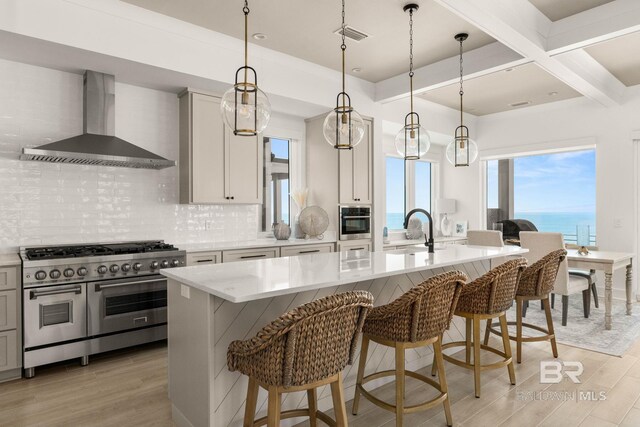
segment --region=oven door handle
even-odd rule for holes
[[[342,215],[342,218],[345,219],[356,219],[371,218],[371,216],[370,215],[352,216]]]
[[[103,284],[96,283],[95,289],[96,293],[104,289],[119,287],[131,286],[132,285],[148,283],[157,282],[164,279],[151,279],[149,280],[134,281],[132,283],[131,281],[119,283]]]
[[[55,295],[72,293],[77,294],[82,294],[82,286],[73,286],[75,287],[58,288],[50,290],[42,290],[38,291],[34,290],[30,291],[30,299],[37,299],[38,297]]]

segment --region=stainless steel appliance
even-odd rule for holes
[[[179,267],[186,265],[186,253],[162,241],[143,241],[104,244],[31,247],[21,248],[23,284],[24,363],[25,377],[32,377],[36,366],[79,357],[82,364],[87,364],[89,355],[166,338],[167,304],[166,279],[158,273],[161,268]]]
[[[339,224],[339,240],[345,240],[366,239],[371,238],[371,207],[367,206],[340,206],[339,209],[340,213]]]

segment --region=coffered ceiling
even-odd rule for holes
[[[556,21],[596,7],[613,1],[615,0],[529,0],[536,8],[552,21]]]
[[[615,38],[605,42],[586,48],[586,52],[602,65],[627,86],[637,85],[640,84],[640,31],[626,36]]]

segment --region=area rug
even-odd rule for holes
[[[577,294],[570,296],[567,327],[562,325],[561,321],[562,313],[561,297],[557,297],[552,314],[557,342],[571,346],[615,356],[622,357],[635,341],[640,338],[640,307],[637,303],[633,305],[633,315],[626,316],[626,305],[624,301],[614,300],[612,306],[612,330],[604,330],[604,299],[599,299],[600,308],[595,308],[592,300],[590,317],[586,319],[583,314],[582,295]],[[539,301],[531,301],[524,322],[546,327],[546,320],[543,309],[541,311]],[[507,313],[508,322],[516,319],[515,304]],[[510,327],[510,334],[515,335],[515,327]],[[533,336],[539,333],[533,331],[525,331]]]

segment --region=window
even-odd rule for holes
[[[386,159],[386,226],[391,230],[396,230],[403,229],[403,225],[405,212],[405,161],[401,158],[387,156]],[[407,161],[406,186],[406,203],[407,211],[416,208],[422,208],[431,212],[432,174],[432,166],[430,162],[424,161]],[[428,219],[422,214],[419,214],[415,217],[419,217],[425,223]]]
[[[523,157],[487,162],[487,226],[492,229],[492,224],[495,220],[511,218],[524,219],[531,221],[539,231],[562,232],[567,243],[576,243],[578,226],[589,226],[590,244],[596,244],[596,230],[595,225],[596,213],[595,150],[585,150]]]
[[[280,222],[290,224],[289,219],[290,206],[289,195],[290,191],[289,172],[290,146],[290,140],[275,138],[264,138],[264,185],[262,211],[261,215],[262,231],[270,231],[273,225]]]

